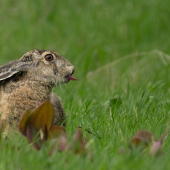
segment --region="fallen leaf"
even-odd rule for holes
[[[151,144],[150,152],[153,156],[157,153],[159,153],[157,152],[161,149],[162,143],[159,141],[153,141],[152,146]]]
[[[49,132],[48,137],[48,139],[58,137],[62,135],[66,135],[66,132],[62,127],[54,125],[54,127],[53,125]]]
[[[150,153],[154,156],[155,155],[161,150],[162,144],[163,141],[169,131],[168,129],[162,136],[160,140],[157,140],[153,141],[153,142],[150,149]]]
[[[26,127],[27,121],[31,113],[31,111],[29,110],[27,110],[20,121],[19,126],[19,130],[23,136],[26,136]]]
[[[137,132],[133,138],[132,137],[131,143],[137,147],[142,143],[143,143],[146,147],[149,143],[153,138],[153,134],[151,132],[144,130],[140,130],[142,131]]]
[[[37,130],[42,129],[40,130],[45,131],[45,127],[46,127],[48,132],[51,129],[53,121],[54,114],[54,110],[52,105],[48,100],[41,105],[34,111],[31,114],[31,111],[29,110],[26,111],[21,120],[19,124],[19,131],[20,131],[22,135],[26,136],[26,126],[30,125],[37,129]]]
[[[29,143],[32,143],[34,147],[38,150],[41,148],[44,142],[50,139],[55,139],[55,145],[53,145],[53,149],[58,147],[58,151],[62,151],[65,149],[67,140],[67,136],[65,131],[62,127],[56,126],[52,126],[53,123],[54,111],[52,104],[48,101],[46,101],[32,112],[29,110],[26,111],[21,120],[19,124],[19,130],[23,136],[27,137]]]
[[[29,125],[27,127],[26,125],[26,130],[27,138],[29,143],[33,143],[33,145],[38,151],[41,147],[39,140],[38,143],[36,137],[35,139],[36,134],[37,136],[38,130],[33,127],[34,126]]]
[[[61,152],[65,150],[67,143],[67,135],[61,135],[63,136],[58,136],[58,138],[54,138],[49,141],[52,141],[52,146],[50,150],[49,155],[51,155],[57,150],[59,152]]]
[[[41,105],[33,112],[32,112],[27,120],[26,124],[29,125],[31,125],[37,129],[42,129],[44,131],[45,126],[47,126],[47,130],[49,131],[51,129],[53,121],[54,115],[54,110],[52,104],[48,101],[45,102]]]
[[[61,151],[65,150],[67,142],[67,135],[65,130],[61,127],[54,125],[49,132],[48,139],[52,139],[54,141],[50,151],[49,154],[50,155],[54,154],[53,153],[56,149],[57,148],[58,148],[58,152],[63,152]]]
[[[86,150],[86,146],[85,148],[87,141],[88,140],[83,141],[82,137],[82,133],[80,128],[78,128],[78,129],[74,135],[72,140],[68,146],[67,149],[68,152],[72,150],[75,154],[81,154],[86,155],[87,151]]]

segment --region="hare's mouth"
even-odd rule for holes
[[[72,80],[76,81],[77,79],[71,75],[69,75],[66,77],[70,80]]]
[[[73,70],[72,74],[67,75],[66,78],[68,81],[71,80],[76,81],[77,79],[71,75],[75,74],[74,73],[74,72]]]
[[[68,81],[71,80],[76,81],[77,79],[71,75],[69,75],[65,77]]]

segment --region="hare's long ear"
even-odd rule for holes
[[[29,55],[25,55],[19,60],[17,60],[9,62],[0,67],[0,81],[7,79],[11,77],[17,73],[19,72],[23,72],[28,71],[32,66],[33,68],[33,57],[31,55],[27,56]]]

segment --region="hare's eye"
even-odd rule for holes
[[[53,56],[51,54],[47,54],[45,57],[45,60],[48,61],[52,61],[53,60]]]

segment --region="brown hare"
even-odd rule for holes
[[[6,134],[11,128],[14,122],[14,130],[17,129],[19,121],[26,109],[30,109],[32,110],[36,108],[37,102],[41,103],[47,100],[51,102],[53,106],[55,111],[54,124],[61,125],[66,118],[65,112],[59,99],[55,94],[51,92],[53,88],[58,84],[65,83],[69,82],[69,80],[77,80],[72,75],[74,72],[74,66],[68,61],[58,53],[48,50],[37,50],[37,49],[28,52],[22,56],[19,60],[15,60],[5,64],[0,67],[0,105],[1,121],[7,125],[5,131]],[[67,125],[64,121],[63,126]]]

